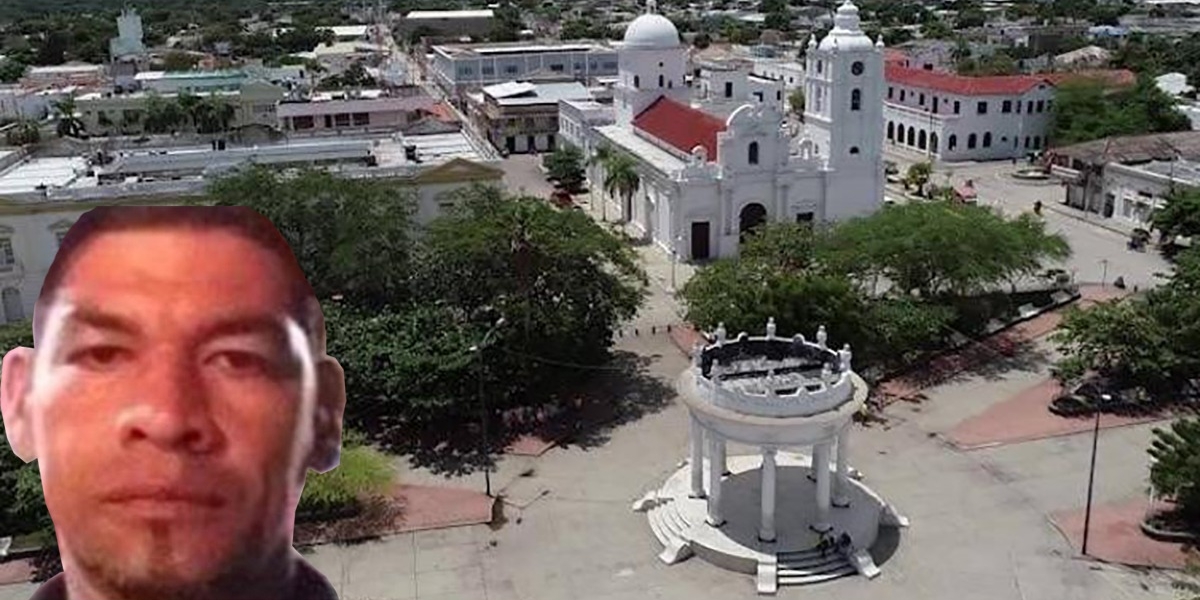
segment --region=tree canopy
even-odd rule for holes
[[[1142,75],[1131,90],[1109,91],[1099,82],[1084,79],[1066,82],[1058,87],[1054,101],[1051,140],[1055,145],[1067,145],[1112,136],[1131,135],[1191,130],[1189,118],[1174,107],[1174,101],[1157,87],[1152,78]]]

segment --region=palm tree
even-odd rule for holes
[[[199,123],[202,110],[202,99],[195,95],[185,92],[178,95],[176,101],[186,117],[186,119],[194,127],[199,128]]]
[[[612,147],[606,144],[602,144],[595,149],[587,162],[589,187],[589,191],[595,198],[595,193],[594,189],[601,178],[594,172],[597,167],[603,172],[606,168],[607,163],[611,160],[614,154]],[[600,193],[602,218],[602,222],[607,221],[606,212],[607,199],[603,197],[605,190]]]
[[[632,208],[632,197],[640,187],[640,177],[638,173],[636,160],[631,156],[622,152],[613,154],[605,164],[604,190],[611,195],[620,197],[624,200],[622,210],[624,221],[630,221]]]
[[[54,113],[57,119],[56,132],[59,137],[78,137],[86,129],[83,123],[76,114],[77,111],[74,97],[69,96],[52,103]]]

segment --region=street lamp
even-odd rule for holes
[[[1081,553],[1087,557],[1090,526],[1090,521],[1092,505],[1098,442],[1098,434],[1100,426],[1100,412],[1098,409],[1095,414],[1095,419],[1093,435],[1093,441],[1090,465],[1085,514],[1082,545]],[[1111,395],[1105,394],[1101,396],[1107,406],[1111,399]]]
[[[1102,287],[1106,287],[1107,279],[1107,273],[1109,261],[1108,259],[1102,259],[1099,261],[1102,267]]]
[[[671,277],[670,288],[672,293],[675,293],[677,289],[676,278],[676,270],[679,259],[679,249],[684,240],[684,236],[680,234],[674,237],[674,243],[672,247],[672,254]]]
[[[481,413],[481,427],[483,455],[485,459],[484,471],[485,481],[485,491],[487,496],[492,497],[490,477],[490,465],[486,461],[490,451],[489,428],[489,422],[490,412],[488,408],[487,396],[484,392],[483,350],[493,341],[493,337],[506,322],[505,318],[501,317],[495,321],[493,325],[485,334],[479,343],[471,346],[468,350],[475,354],[476,359],[478,394]]]

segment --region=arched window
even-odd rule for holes
[[[1033,141],[1033,148],[1036,150],[1041,148],[1041,141],[1042,141],[1040,136],[1034,136]]]
[[[938,152],[938,137],[936,133],[930,133],[930,150],[935,153]]]
[[[968,134],[967,147],[968,149],[972,149],[976,148],[977,142],[977,137],[975,133]]]
[[[757,141],[751,141],[748,147],[748,160],[749,164],[754,165],[759,164],[759,146]]]
[[[887,127],[887,139],[890,141],[894,141],[895,137],[895,127],[893,122],[888,122]]]
[[[982,144],[984,148],[990,148],[992,141],[992,136],[990,132],[985,132],[983,138],[983,142]]]
[[[660,74],[658,77],[658,84],[659,88],[662,88],[665,84],[665,80],[664,75]]]
[[[858,147],[856,146],[852,146],[849,150],[849,154],[853,155],[857,155],[860,151]]]
[[[920,150],[925,150],[927,145],[927,134],[925,130],[920,130],[918,137],[918,143],[917,145]]]
[[[857,111],[861,110],[861,91],[858,89],[852,89],[851,96],[850,107],[852,111]]]
[[[634,77],[633,84],[634,88],[636,89],[640,87],[640,76],[635,75]]]
[[[823,61],[819,60],[818,59],[816,66],[816,70],[819,75],[823,72]]]
[[[669,80],[668,82],[667,80],[667,86],[669,89],[673,89],[673,80]]]
[[[906,141],[907,145],[911,146],[915,146],[915,142],[916,132],[915,127],[909,127],[907,131],[907,136]]]
[[[951,134],[948,139],[948,149],[952,151],[956,149],[957,145],[957,138],[956,134]]]
[[[897,127],[897,133],[896,138],[898,142],[902,144],[905,143],[905,128],[903,124],[899,124]]]

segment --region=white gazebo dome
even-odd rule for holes
[[[668,49],[677,48],[680,44],[680,39],[678,31],[674,24],[668,19],[659,14],[647,13],[636,18],[627,28],[624,37],[624,47],[640,49]]]

